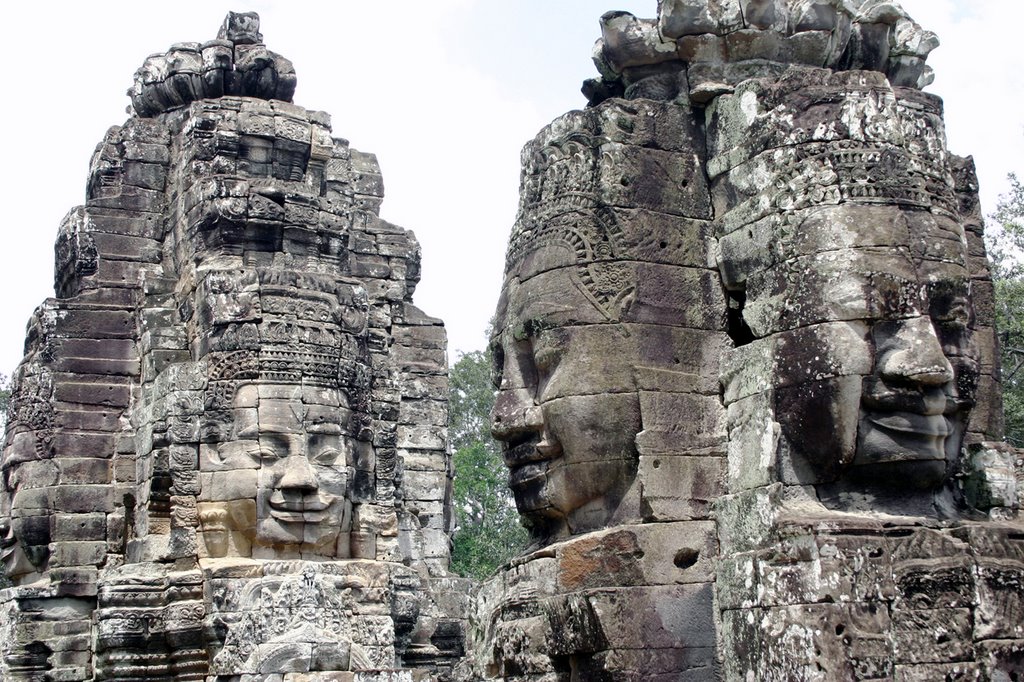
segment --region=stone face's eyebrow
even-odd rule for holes
[[[514,328],[513,335],[514,339],[518,341],[535,338],[541,334],[544,330],[552,328],[555,325],[541,317],[532,317],[524,320]]]

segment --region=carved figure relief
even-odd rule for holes
[[[1020,632],[991,627],[990,612],[1020,622],[1019,508],[1010,453],[1000,444],[998,371],[989,279],[971,162],[946,151],[941,101],[919,91],[933,78],[925,60],[938,41],[892,3],[679,2],[659,2],[657,20],[607,12],[593,58],[602,77],[584,84],[591,108],[557,119],[526,147],[519,213],[511,236],[493,346],[497,367],[493,434],[501,441],[518,509],[533,531],[536,546],[482,587],[475,672],[486,679],[932,679],[1001,679],[1022,673]],[[717,631],[721,656],[703,658],[697,634],[647,616],[646,599],[670,599],[648,567],[656,551],[649,540],[660,524],[677,581],[699,586],[702,561],[714,565],[715,614],[701,605],[700,591],[674,596],[700,627]],[[715,448],[725,450],[718,486],[692,486],[694,476],[713,481]],[[710,263],[721,274],[720,289],[702,287],[696,274]],[[616,590],[623,611],[607,606],[595,585]],[[721,393],[701,404],[707,367]],[[707,536],[684,519],[705,519],[716,530]],[[655,214],[685,216],[669,231]],[[659,475],[679,486],[659,491]],[[644,631],[643,644],[621,633]],[[705,510],[695,502],[710,491]],[[994,588],[994,565],[1004,581]]]
[[[7,574],[16,584],[3,598],[1,624],[40,638],[14,641],[0,663],[2,679],[260,679],[295,674],[335,677],[357,671],[368,681],[448,676],[460,652],[468,591],[448,571],[452,515],[444,423],[418,423],[424,413],[444,415],[447,394],[444,328],[411,305],[419,267],[418,244],[409,232],[378,219],[382,188],[376,159],[331,136],[329,116],[291,104],[295,81],[291,63],[263,46],[257,15],[230,13],[216,41],[176,44],[166,54],[151,56],[135,76],[130,120],[108,132],[92,161],[86,205],[69,213],[58,238],[57,298],[43,305],[31,324],[27,356],[18,371],[2,465],[0,549]],[[441,584],[462,596],[439,599]],[[402,361],[415,348],[417,363]]]
[[[358,577],[324,575],[308,565],[299,575],[263,578],[245,585],[235,605],[236,612],[221,612],[228,632],[223,647],[214,658],[211,673],[224,675],[302,672],[370,670],[391,665],[385,651],[371,660],[367,651],[353,640],[353,608],[357,608],[352,591],[367,587]]]

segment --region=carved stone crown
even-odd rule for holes
[[[128,91],[135,113],[141,118],[149,118],[202,99],[212,99],[228,96],[242,96],[291,102],[296,86],[296,77],[292,63],[280,55],[268,50],[262,42],[258,14],[229,12],[216,40],[203,43],[193,42],[175,43],[166,53],[151,55],[135,73],[133,86]]]

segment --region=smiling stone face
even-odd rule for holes
[[[349,499],[349,487],[352,476],[352,445],[346,435],[348,411],[345,406],[308,405],[298,400],[293,387],[289,397],[271,397],[282,395],[272,386],[262,386],[256,412],[258,424],[245,423],[252,411],[243,409],[235,418],[239,436],[252,435],[254,426],[258,429],[259,458],[260,466],[257,480],[255,544],[259,547],[293,546],[336,556],[339,536],[351,528],[351,503]]]
[[[830,249],[823,242],[820,253],[783,265],[784,274],[765,279],[801,281],[770,296],[783,315],[776,319],[775,344],[788,354],[775,379],[775,413],[799,467],[806,464],[819,484],[846,478],[874,488],[899,487],[931,489],[945,481],[955,463],[977,385],[978,359],[971,332],[974,316],[960,226],[949,219],[864,207],[821,210],[804,226],[811,231],[820,225],[886,220],[893,245]],[[929,258],[913,245],[946,241],[941,257]],[[767,290],[749,288],[748,303],[755,308],[769,297]],[[805,267],[804,277],[793,276]]]
[[[516,504],[539,544],[649,517],[663,519],[690,518],[717,496],[723,466],[724,419],[718,397],[718,355],[725,342],[718,272],[711,267],[708,196],[695,167],[698,147],[693,122],[669,106],[611,104],[567,115],[542,132],[527,148],[520,212],[509,243],[505,282],[498,305],[492,342],[497,393],[491,431],[502,447]],[[670,491],[664,469],[677,471],[692,484]],[[680,413],[696,416],[682,425]]]
[[[634,479],[637,466],[637,452],[634,440],[641,427],[639,401],[634,378],[642,325],[600,322],[598,313],[580,293],[566,269],[558,269],[520,283],[512,279],[503,297],[494,344],[497,396],[493,415],[492,434],[503,443],[503,457],[510,471],[510,483],[519,511],[536,526],[562,532],[580,532],[602,527],[616,509]]]
[[[825,77],[809,70],[782,82],[751,81],[734,97],[721,99],[709,143],[719,154],[709,165],[725,170],[714,182],[718,192],[736,204],[721,216],[720,267],[731,302],[732,337],[736,345],[723,362],[723,393],[730,413],[733,482],[742,489],[774,482],[816,486],[821,500],[837,506],[933,514],[936,503],[950,509],[953,478],[967,434],[979,441],[992,431],[987,404],[972,418],[982,384],[992,385],[993,339],[991,308],[983,304],[990,286],[978,224],[953,172],[966,166],[946,152],[940,103],[927,96],[837,74],[819,88],[832,94],[811,104],[792,95],[793,83]],[[788,125],[786,137],[763,131]],[[841,123],[822,125],[823,116]]]
[[[232,439],[205,450],[200,464],[214,492],[213,497],[233,498],[201,504],[200,510],[207,550],[211,556],[250,553],[257,558],[277,558],[297,554],[336,557],[349,557],[349,535],[352,519],[351,491],[354,453],[364,447],[346,434],[351,416],[342,393],[334,389],[305,390],[299,386],[279,384],[252,384],[239,387],[231,407],[234,421]]]

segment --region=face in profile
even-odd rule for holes
[[[492,419],[492,435],[500,441],[517,507],[537,538],[555,538],[603,527],[613,518],[636,475],[637,457],[635,439],[642,423],[634,376],[641,326],[607,321],[589,301],[570,268],[559,268],[533,275],[523,281],[510,277],[500,300],[493,346],[497,394]]]
[[[49,556],[50,532],[49,487],[56,482],[56,466],[51,459],[40,458],[37,448],[37,438],[33,431],[17,430],[9,436],[3,462],[3,489],[0,493],[0,559],[8,579],[19,580],[45,570]]]
[[[948,218],[904,212],[900,219],[907,224],[909,246],[888,246],[841,250],[830,266],[820,254],[816,261],[822,270],[810,274],[811,286],[822,300],[815,302],[820,323],[801,336],[808,343],[781,366],[775,411],[785,436],[822,484],[843,481],[861,490],[935,490],[947,480],[957,459],[977,384],[978,360],[971,330],[974,314],[960,226]],[[839,376],[810,381],[794,379],[802,359],[816,358],[819,365],[848,368]],[[835,214],[825,210],[813,220],[826,227]],[[789,308],[803,304],[792,291],[782,299]],[[866,207],[858,212],[866,223],[880,218]]]
[[[303,401],[303,389],[293,385],[261,385],[242,386],[236,394],[232,411],[234,416],[234,440],[218,445],[216,456],[221,466],[255,469],[255,514],[238,511],[248,506],[241,500],[225,504],[227,521],[221,525],[210,510],[204,510],[213,521],[211,540],[215,543],[225,543],[223,526],[237,525],[240,517],[250,517],[245,534],[252,545],[252,555],[260,559],[298,553],[337,557],[348,557],[352,509],[350,494],[353,454],[352,439],[347,436],[349,413],[335,388],[317,391],[321,396],[329,394],[329,399],[312,404]]]

